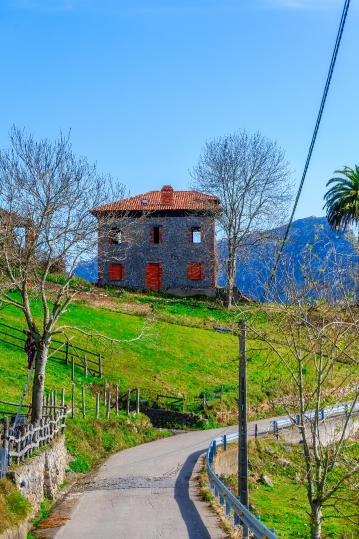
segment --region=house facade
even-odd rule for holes
[[[108,284],[131,289],[161,290],[170,293],[184,296],[202,294],[211,296],[215,294],[216,272],[215,249],[215,218],[219,210],[219,198],[194,191],[176,191],[168,184],[159,191],[152,191],[90,210],[99,219],[98,268],[99,285]]]

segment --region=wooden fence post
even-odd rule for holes
[[[128,389],[127,396],[127,403],[126,408],[126,412],[129,416],[130,410],[130,403],[131,391],[132,390]]]
[[[136,413],[139,413],[140,411],[140,389],[138,388],[136,388]]]
[[[101,379],[102,377],[102,357],[100,353],[98,357],[99,363],[98,361],[99,369],[99,375]]]
[[[39,441],[39,447],[42,447],[44,444],[42,439],[43,435],[44,435],[43,430],[43,426],[44,422],[43,417],[40,421],[40,429],[38,434],[39,438],[41,438]]]
[[[9,442],[8,438],[9,434],[9,423],[8,418],[6,415],[4,418],[4,446],[6,463],[5,464],[5,472],[8,465],[10,465],[8,454],[9,448]]]
[[[116,385],[116,389],[115,402],[116,416],[118,416],[119,410],[119,387],[120,386]]]
[[[74,413],[75,399],[75,385],[73,382],[72,387],[72,418],[74,417]]]
[[[33,435],[32,431],[33,429],[33,425],[31,424],[30,423],[28,433],[28,437],[26,438],[25,443],[30,446],[26,454],[26,458],[27,458],[31,457],[32,453],[32,449],[31,447]],[[29,444],[28,442],[29,440]]]
[[[88,375],[88,366],[87,357],[85,353],[84,356],[84,374],[86,378]]]
[[[16,443],[16,452],[19,453],[20,453],[21,449],[21,444],[18,440]],[[20,456],[17,456],[16,459],[16,464],[19,464],[20,462]],[[20,438],[21,434],[21,432],[19,429],[17,432],[17,438]]]
[[[100,418],[99,417],[100,403],[100,394],[98,391],[96,394],[96,419]]]
[[[62,407],[64,407],[65,403],[65,388],[62,388],[61,404]]]
[[[106,418],[109,419],[110,417],[110,412],[111,398],[111,394],[109,390],[108,395],[107,405]]]
[[[74,355],[72,355],[72,381],[74,381],[74,377],[75,363]]]
[[[83,418],[86,418],[85,395],[85,388],[83,384],[82,389],[82,408]]]
[[[104,383],[104,404],[106,407],[107,401],[107,382],[105,378]]]

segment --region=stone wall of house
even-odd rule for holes
[[[103,229],[117,227],[121,232],[121,244],[109,244],[105,233],[99,243],[99,272],[102,276],[102,284],[108,284],[117,285],[125,288],[142,289],[146,288],[146,263],[162,263],[162,290],[214,290],[215,282],[214,241],[214,221],[212,217],[207,215],[173,212],[168,214],[152,214],[145,219],[137,218],[128,219],[125,223],[114,220],[107,225],[103,225]],[[204,279],[187,279],[187,269],[188,263],[204,263]],[[109,281],[109,267],[110,263],[124,263],[124,279],[120,281]],[[161,243],[156,244],[151,242],[151,227],[162,227]],[[191,227],[201,227],[201,243],[193,243],[190,233]]]
[[[65,440],[64,436],[60,436],[47,447],[20,465],[13,465],[8,471],[7,476],[16,486],[21,493],[31,504],[33,508],[33,516],[37,513],[45,496],[51,499],[53,499],[60,486],[65,481],[65,474],[68,463],[68,456],[65,444]]]

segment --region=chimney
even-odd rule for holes
[[[169,185],[165,185],[161,190],[161,204],[164,205],[172,206],[173,204],[173,192],[174,192],[173,188]]]

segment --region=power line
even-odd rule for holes
[[[268,290],[276,271],[279,261],[284,249],[293,220],[306,176],[313,150],[315,143],[321,120],[331,80],[338,52],[349,7],[350,0],[345,0],[344,6],[337,36],[329,70],[323,95],[310,146],[301,181],[298,190],[293,208],[290,219],[288,223],[284,237],[277,255],[276,261],[268,282]],[[262,299],[262,301],[265,294],[264,292]]]

